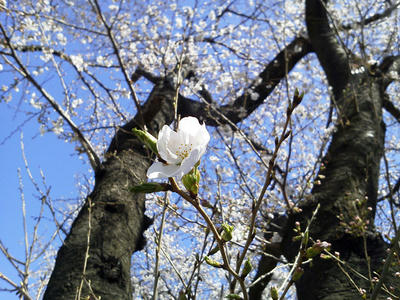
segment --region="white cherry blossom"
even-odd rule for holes
[[[185,117],[180,121],[176,132],[166,125],[165,124],[159,133],[157,143],[158,154],[163,161],[157,161],[153,163],[147,171],[147,175],[149,179],[176,177],[180,179],[191,170],[205,152],[210,136],[204,124],[200,124],[197,118],[193,117]]]

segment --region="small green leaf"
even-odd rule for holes
[[[307,246],[309,238],[309,233],[310,232],[306,231],[303,236],[302,243],[302,245]]]
[[[157,143],[157,139],[149,133],[146,131],[141,130],[139,129],[133,128],[132,130],[133,132],[143,144],[147,146],[150,150],[156,154],[158,154]]]
[[[243,298],[236,294],[228,294],[225,298],[229,299],[238,300],[242,300]]]
[[[270,291],[270,295],[273,300],[278,300],[279,298],[278,290],[277,290],[275,286],[271,286]]]
[[[209,251],[208,255],[212,255],[218,252],[219,250],[219,246],[218,245],[216,246],[212,249]]]

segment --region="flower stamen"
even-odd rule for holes
[[[178,146],[178,150],[174,153],[183,160],[184,159],[189,156],[189,154],[192,150],[192,144],[183,144],[183,143]]]

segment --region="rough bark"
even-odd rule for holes
[[[347,59],[328,24],[325,8],[320,0],[306,0],[306,21],[312,45],[334,91],[339,120],[329,148],[322,162],[324,166],[320,169],[317,179],[321,182],[313,187],[311,200],[303,204],[301,213],[291,216],[285,234],[282,250],[288,259],[293,260],[298,247],[294,247],[292,242],[294,221],[299,221],[304,228],[318,202],[321,206],[309,233],[312,238],[332,242],[332,251],[338,251],[342,260],[346,262],[346,269],[357,287],[365,290],[367,294],[371,292],[371,285],[368,264],[372,272],[381,273],[382,261],[387,255],[388,246],[377,232],[373,226],[376,208],[380,161],[383,154],[385,128],[382,118],[382,108],[385,97],[385,85],[382,76],[366,71],[358,75],[350,75]],[[298,299],[322,299],[326,300],[341,299],[360,299],[361,294],[334,261],[317,259],[311,265],[304,266],[305,273],[296,283]],[[357,221],[357,216],[369,223],[366,231],[346,228],[345,224]],[[399,286],[391,277],[385,280],[386,286]],[[366,280],[355,275],[348,267],[352,268],[367,278]],[[389,296],[382,292],[379,299],[385,299]],[[398,289],[393,292],[399,296]]]
[[[137,117],[124,125],[116,134],[111,143],[101,170],[97,172],[94,190],[88,197],[74,222],[68,235],[58,253],[54,270],[43,298],[47,300],[62,299],[75,299],[82,280],[84,280],[81,297],[94,296],[103,299],[132,299],[132,289],[130,271],[132,253],[143,246],[144,241],[142,233],[151,223],[149,219],[144,216],[145,204],[145,198],[143,194],[133,194],[129,191],[130,187],[143,181],[150,162],[147,150],[143,146],[130,132],[133,127],[138,127],[140,118]],[[160,82],[154,88],[142,110],[146,124],[150,131],[157,132],[162,125],[171,123],[174,115],[172,101],[175,91],[167,82]],[[91,224],[89,250],[85,275],[83,277],[83,268],[87,246],[89,223],[89,203],[92,203],[90,220]]]
[[[364,73],[356,75],[351,74],[349,66],[349,56],[337,39],[336,34],[330,27],[325,6],[326,1],[316,0],[306,0],[306,21],[310,42],[333,90],[338,117],[337,127],[326,155],[323,160],[323,165],[316,179],[321,183],[315,185],[310,200],[301,204],[302,212],[295,215],[290,215],[287,225],[282,233],[283,239],[280,250],[290,262],[292,262],[300,247],[292,241],[294,224],[298,220],[304,229],[318,203],[322,206],[311,228],[311,238],[332,242],[332,251],[340,252],[341,258],[346,264],[345,268],[358,287],[366,290],[369,295],[371,291],[371,282],[355,275],[348,267],[369,278],[368,259],[371,271],[379,274],[383,266],[382,260],[386,258],[388,246],[373,226],[376,208],[380,161],[383,153],[385,126],[382,120],[382,107],[385,107],[396,119],[398,110],[388,101],[385,90],[392,79],[388,74],[393,71],[399,73],[399,56],[385,58],[381,65],[374,70],[365,69]],[[335,262],[316,258],[311,265],[304,266],[305,273],[296,283],[298,299],[360,299],[361,295]],[[342,222],[349,224],[358,216],[369,222],[367,230],[363,232],[347,231]],[[260,261],[256,278],[268,272],[274,264],[270,257],[263,256]],[[250,290],[253,299],[261,299],[262,290],[268,282],[268,278]],[[392,277],[384,280],[387,286],[398,287],[393,292],[399,296],[399,283]],[[357,207],[356,199],[367,201]],[[388,295],[381,291],[380,297],[385,300]]]
[[[382,261],[386,256],[387,245],[376,231],[373,225],[376,207],[380,160],[383,153],[384,135],[385,129],[382,119],[382,95],[380,84],[362,76],[351,83],[352,89],[344,93],[344,97],[341,103],[342,113],[346,115],[346,123],[338,125],[337,131],[333,136],[329,149],[323,160],[324,166],[320,171],[318,177],[321,183],[315,186],[312,192],[312,200],[302,205],[302,213],[291,217],[282,246],[284,254],[288,259],[293,260],[298,247],[293,245],[292,239],[293,235],[294,221],[299,221],[304,228],[318,202],[321,206],[310,232],[311,238],[332,242],[332,251],[338,251],[342,260],[351,267],[369,279],[368,263],[365,252],[369,255],[371,270],[380,273],[382,266]],[[316,259],[312,266],[305,266],[305,272],[301,279],[296,283],[298,299],[360,299],[360,294],[350,282],[345,273],[342,272],[335,262]],[[356,221],[358,217],[369,222],[368,230],[364,231],[352,230],[348,231],[342,222],[349,224]],[[356,276],[345,267],[358,287],[370,291],[371,283]],[[358,200],[362,203],[366,199],[365,204],[357,205]],[[387,295],[381,295],[386,300]]]

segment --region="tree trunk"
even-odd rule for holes
[[[294,222],[299,221],[304,229],[317,205],[320,204],[320,209],[310,229],[310,237],[332,243],[332,251],[338,251],[346,266],[342,267],[347,273],[342,270],[335,261],[316,258],[311,265],[304,266],[304,274],[296,283],[298,299],[322,299],[326,300],[341,299],[360,299],[363,289],[368,295],[373,288],[371,278],[375,276],[374,272],[380,273],[383,266],[382,260],[387,256],[387,245],[375,229],[374,222],[377,198],[380,163],[383,153],[385,134],[385,126],[382,119],[382,107],[385,97],[385,85],[382,77],[365,67],[362,73],[354,75],[350,73],[349,58],[336,39],[335,35],[329,26],[326,10],[321,0],[306,0],[306,23],[312,45],[333,89],[338,118],[336,131],[333,135],[331,143],[322,162],[322,166],[315,181],[311,199],[301,205],[302,212],[290,217],[282,245],[283,254],[292,261],[299,248],[292,243]],[[392,279],[385,279],[387,286],[399,285]],[[388,296],[381,292],[380,298],[385,300]],[[351,268],[362,275],[364,279],[353,272]]]
[[[310,228],[310,237],[316,240],[327,241],[332,244],[332,251],[340,252],[340,259],[346,263],[340,266],[333,260],[323,260],[315,257],[312,264],[303,265],[304,273],[296,283],[298,300],[329,299],[360,299],[363,292],[370,294],[373,288],[372,277],[380,277],[373,272],[382,273],[383,261],[387,256],[388,245],[374,228],[374,221],[376,208],[380,163],[382,157],[385,137],[385,126],[382,119],[382,108],[386,100],[385,90],[388,84],[386,76],[381,76],[388,72],[388,61],[395,67],[393,59],[384,61],[380,67],[372,72],[366,64],[361,74],[350,74],[350,56],[337,40],[336,33],[330,28],[325,5],[327,1],[317,0],[306,0],[306,21],[310,42],[333,90],[334,98],[332,105],[336,108],[338,119],[335,132],[332,137],[332,141],[324,158],[310,198],[300,205],[302,212],[290,215],[285,228],[281,233],[283,240],[280,248],[281,252],[289,261],[293,261],[298,252],[299,245],[293,241],[295,222],[300,222],[303,231],[319,203],[320,208]],[[395,295],[400,296],[399,283],[393,276],[383,280],[387,287],[392,287]],[[268,257],[264,257],[260,260],[258,277],[267,271],[262,267],[268,263]],[[252,299],[261,299],[261,294],[255,285]],[[381,291],[379,299],[386,299],[389,295]],[[364,279],[359,276],[356,272],[362,275]]]
[[[45,300],[75,299],[82,281],[81,297],[93,296],[89,299],[113,299],[132,299],[132,290],[130,270],[131,266],[131,257],[134,251],[144,246],[143,231],[151,224],[151,220],[144,216],[145,204],[145,194],[133,194],[129,191],[131,187],[144,181],[150,162],[148,152],[130,131],[134,127],[139,127],[140,115],[135,118],[119,129],[112,141],[106,155],[106,160],[102,165],[102,169],[96,173],[94,190],[88,197],[74,222],[68,235],[58,253],[55,266],[44,296]],[[146,103],[142,108],[142,113],[148,129],[152,132],[158,132],[162,125],[172,123],[174,115],[173,104],[174,90],[168,83],[162,82],[155,86]],[[82,270],[86,259],[87,261],[86,271]],[[90,243],[86,242],[90,236]]]
[[[298,249],[292,242],[294,222],[299,221],[304,229],[317,204],[321,204],[319,211],[311,226],[310,237],[332,243],[332,251],[340,251],[340,258],[347,263],[344,268],[348,273],[358,288],[364,289],[367,293],[371,291],[370,275],[375,271],[380,273],[383,266],[382,260],[387,256],[387,246],[375,229],[373,225],[377,200],[377,196],[380,161],[383,153],[385,127],[382,121],[382,110],[383,94],[379,81],[371,78],[367,75],[353,78],[339,103],[341,113],[337,131],[333,137],[327,153],[322,162],[324,164],[317,177],[320,182],[316,182],[312,192],[312,199],[301,206],[303,212],[290,218],[282,248],[284,255],[292,261]],[[304,274],[296,283],[298,299],[360,299],[361,294],[349,280],[348,276],[339,268],[336,262],[316,258],[311,266],[306,266]],[[367,280],[362,279],[349,270],[349,266],[363,275]],[[381,293],[382,299],[386,299],[388,295]]]

